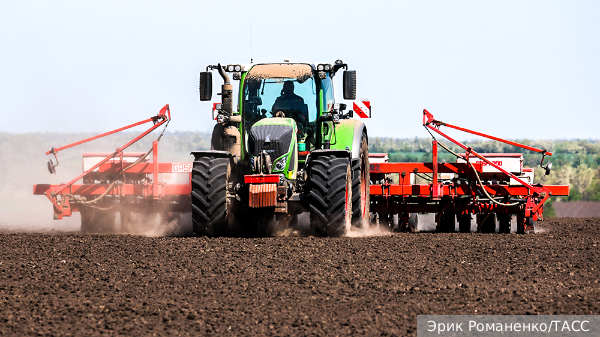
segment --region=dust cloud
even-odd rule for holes
[[[364,220],[361,227],[352,226],[350,222],[346,222],[346,237],[357,237],[374,236],[378,236],[391,235],[391,232],[389,228],[385,226],[380,226],[378,223],[374,224],[367,220]]]
[[[117,214],[116,228],[117,232],[124,234],[147,236],[148,237],[163,237],[186,236],[192,236],[192,221],[190,213],[174,213],[171,217],[163,219],[163,217],[159,213],[155,213],[150,216],[145,216],[139,213],[131,213],[131,219],[126,230],[121,223],[121,219],[120,214]]]
[[[3,178],[0,182],[0,231],[9,232],[72,232],[80,230],[80,214],[75,211],[71,217],[65,217],[61,220],[53,220],[53,204],[43,195],[33,195],[33,184],[59,184],[68,182],[82,173],[82,153],[87,152],[111,152],[139,134],[139,132],[133,131],[116,134],[71,148],[59,152],[56,174],[50,174],[46,165],[50,158],[55,165],[57,162],[54,156],[44,154],[53,147],[57,148],[92,136],[97,134],[57,133],[30,133],[22,134],[0,133],[0,142],[5,145],[0,148],[0,173]],[[205,149],[208,136],[202,134],[186,132],[169,134],[164,137],[159,150],[159,161],[190,161],[189,148]],[[157,235],[161,233],[168,235],[178,235],[186,230],[186,217],[184,214],[176,223],[183,223],[183,229],[176,229],[171,220],[165,225],[153,226],[147,235]],[[125,152],[147,152],[156,136],[157,131],[128,148]]]

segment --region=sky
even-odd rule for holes
[[[371,137],[428,137],[422,126],[422,110],[426,107],[438,120],[508,139],[599,139],[600,111],[600,1],[311,1],[29,1],[0,0],[0,105],[4,111],[0,132],[105,132],[155,115],[164,104],[170,104],[172,115],[169,130],[210,132],[213,127],[211,103],[198,101],[198,74],[210,64],[250,63],[279,62],[286,58],[298,62],[332,62],[340,58],[358,73],[357,96],[372,101],[372,118],[365,121]],[[214,73],[213,102],[219,100],[220,77]],[[341,75],[334,82],[341,103]],[[466,134],[449,130],[451,135],[464,139]]]

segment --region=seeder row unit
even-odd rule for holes
[[[417,231],[418,213],[434,213],[437,232],[454,232],[457,220],[460,232],[470,232],[472,217],[476,216],[477,232],[495,232],[497,220],[500,233],[509,233],[511,229],[511,221],[516,217],[516,233],[530,233],[534,231],[535,221],[543,220],[544,203],[551,196],[568,196],[569,186],[543,186],[539,184],[533,184],[533,168],[523,168],[523,157],[521,153],[509,154],[481,154],[443,133],[440,128],[444,126],[509,144],[542,154],[541,167],[545,169],[546,175],[550,173],[551,164],[543,165],[545,156],[552,156],[550,152],[459,127],[436,120],[428,110],[423,111],[423,124],[432,136],[432,163],[389,163],[376,154],[371,154],[371,184],[370,188],[371,210],[376,215],[380,222],[393,227],[397,230]],[[438,145],[457,157],[457,163],[438,163]],[[438,134],[462,148],[465,152],[460,154],[456,153],[436,140],[431,131]],[[416,184],[417,177],[430,181],[426,184]],[[392,223],[397,214],[397,224]]]

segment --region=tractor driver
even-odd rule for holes
[[[279,111],[283,111],[287,117],[293,118],[297,123],[300,130],[303,134],[308,122],[308,112],[303,98],[294,93],[294,83],[290,79],[284,82],[281,94],[276,100],[272,108],[273,115]]]

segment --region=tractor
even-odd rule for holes
[[[212,71],[216,70],[224,82],[221,87],[221,103],[213,103],[213,118],[216,122],[212,134],[210,151],[192,151],[194,158],[191,179],[191,205],[194,234],[200,236],[268,236],[283,228],[297,225],[299,213],[309,212],[311,231],[320,236],[342,236],[352,227],[368,226],[370,209],[368,135],[366,126],[361,120],[352,118],[355,113],[361,117],[370,117],[370,103],[366,101],[353,102],[353,109],[348,109],[346,104],[335,102],[333,78],[343,68],[343,99],[356,100],[356,71],[348,69],[347,64],[340,60],[330,63],[292,63],[287,60],[281,63],[265,63],[210,65],[200,75],[199,88],[201,101],[211,101],[213,88]],[[232,81],[238,81],[237,111],[233,110],[234,94]]]

